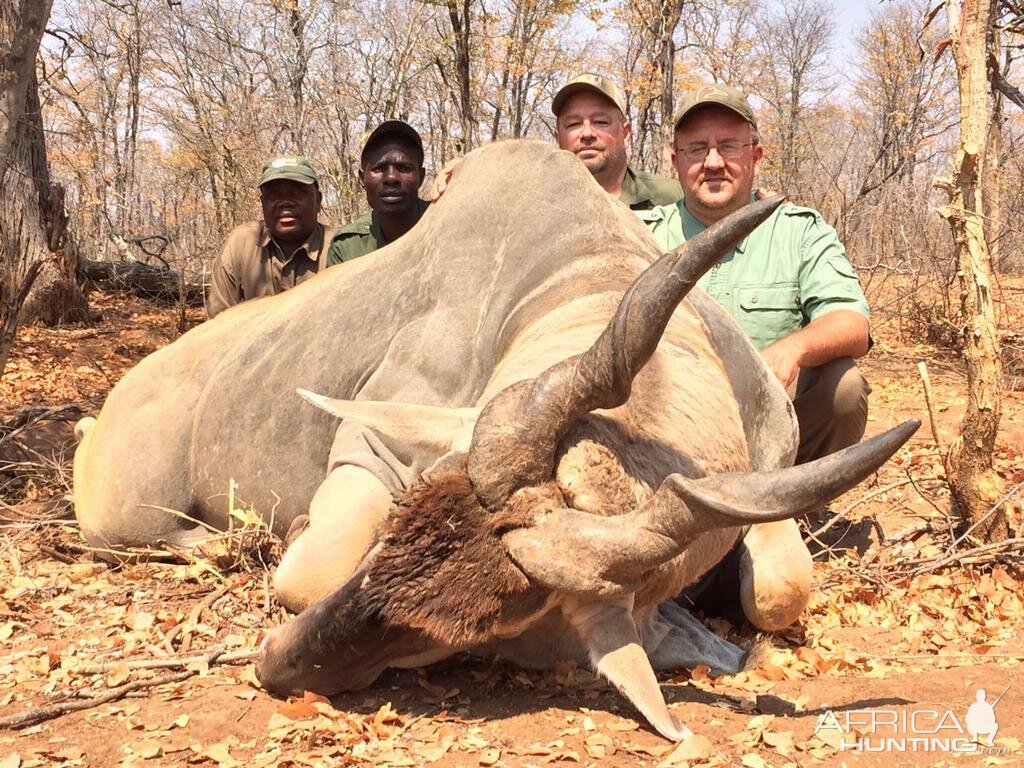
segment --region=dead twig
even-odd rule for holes
[[[903,574],[903,578],[911,578],[934,571],[955,563],[961,564],[980,555],[1006,554],[1017,549],[1024,555],[1024,538],[1013,538],[1002,541],[952,553],[944,556],[927,560],[923,562],[919,561],[920,565]]]
[[[159,677],[135,681],[113,688],[91,697],[83,699],[64,701],[54,704],[33,709],[23,713],[0,719],[0,730],[9,729],[14,730],[24,728],[57,718],[69,713],[88,709],[123,698],[130,693],[145,688],[152,688],[182,681],[197,674],[199,670],[186,670]]]
[[[5,718],[0,720],[0,730],[9,729],[14,730],[27,727],[60,717],[66,714],[91,708],[126,697],[137,691],[154,688],[173,683],[180,682],[200,673],[201,668],[192,668],[157,677],[129,682],[95,695],[85,695],[80,691],[69,695],[82,698],[62,701]],[[251,658],[258,655],[258,651],[252,650],[230,654],[225,653],[223,648],[217,648],[205,655],[186,658],[159,660],[142,660],[135,662],[122,662],[142,669],[204,663],[208,666],[218,663],[233,662]],[[149,662],[144,667],[141,662]]]
[[[854,509],[864,503],[882,494],[895,489],[912,482],[910,479],[904,479],[875,489],[854,501],[841,511],[837,513],[823,525],[805,537],[805,542],[809,544],[812,540],[822,544],[817,538],[830,529],[838,522],[843,519]],[[927,479],[937,479],[935,478],[924,478]]]
[[[186,653],[190,650],[192,631],[198,623],[203,612],[210,607],[219,599],[229,592],[231,584],[225,584],[213,591],[194,606],[185,621],[175,625],[164,635],[163,646],[171,656],[175,653],[173,643],[174,639],[181,635],[180,649],[182,653]]]
[[[84,675],[104,674],[116,667],[121,667],[129,669],[165,669],[179,667],[186,667],[193,664],[198,664],[211,659],[212,653],[161,659],[140,659],[124,661],[112,661],[89,665],[83,665],[72,670],[75,674]],[[214,663],[226,665],[249,661],[255,658],[260,654],[257,648],[227,652],[222,652],[212,657]]]
[[[930,378],[926,364],[923,360],[918,363],[918,370],[921,378],[930,427],[935,444],[940,454],[945,455],[945,451],[939,436],[933,405],[933,399]]]

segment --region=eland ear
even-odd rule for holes
[[[411,466],[417,473],[447,453],[467,451],[471,442],[473,430],[481,408],[452,408],[383,401],[335,399],[299,388],[297,392],[301,397],[322,410],[340,419],[356,419],[373,431],[398,459]]]

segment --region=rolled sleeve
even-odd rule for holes
[[[800,284],[801,306],[804,314],[810,322],[829,312],[839,309],[852,310],[869,318],[869,308],[857,275],[834,228],[824,222],[818,214],[808,215],[808,225],[803,237],[800,271]]]

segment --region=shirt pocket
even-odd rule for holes
[[[795,283],[783,283],[740,286],[737,289],[737,305],[739,309],[738,322],[758,349],[762,349],[775,341],[800,329],[803,324],[803,315],[800,300],[799,285]]]

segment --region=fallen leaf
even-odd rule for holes
[[[713,744],[708,737],[697,734],[679,743],[664,758],[659,764],[659,768],[670,768],[674,766],[681,766],[690,762],[707,760],[714,752]]]
[[[200,755],[218,763],[218,768],[236,768],[242,764],[230,755],[229,747],[226,743],[222,742],[213,745],[201,751]]]
[[[313,702],[297,700],[295,701],[289,701],[278,705],[276,712],[281,715],[291,720],[300,720],[310,718],[318,715],[319,713]]]
[[[133,746],[133,752],[140,757],[144,759],[151,759],[160,756],[162,752],[162,747],[158,742],[152,741],[145,741]]]
[[[130,675],[130,670],[126,663],[122,662],[115,665],[108,673],[106,679],[107,687],[114,688],[124,684]]]

